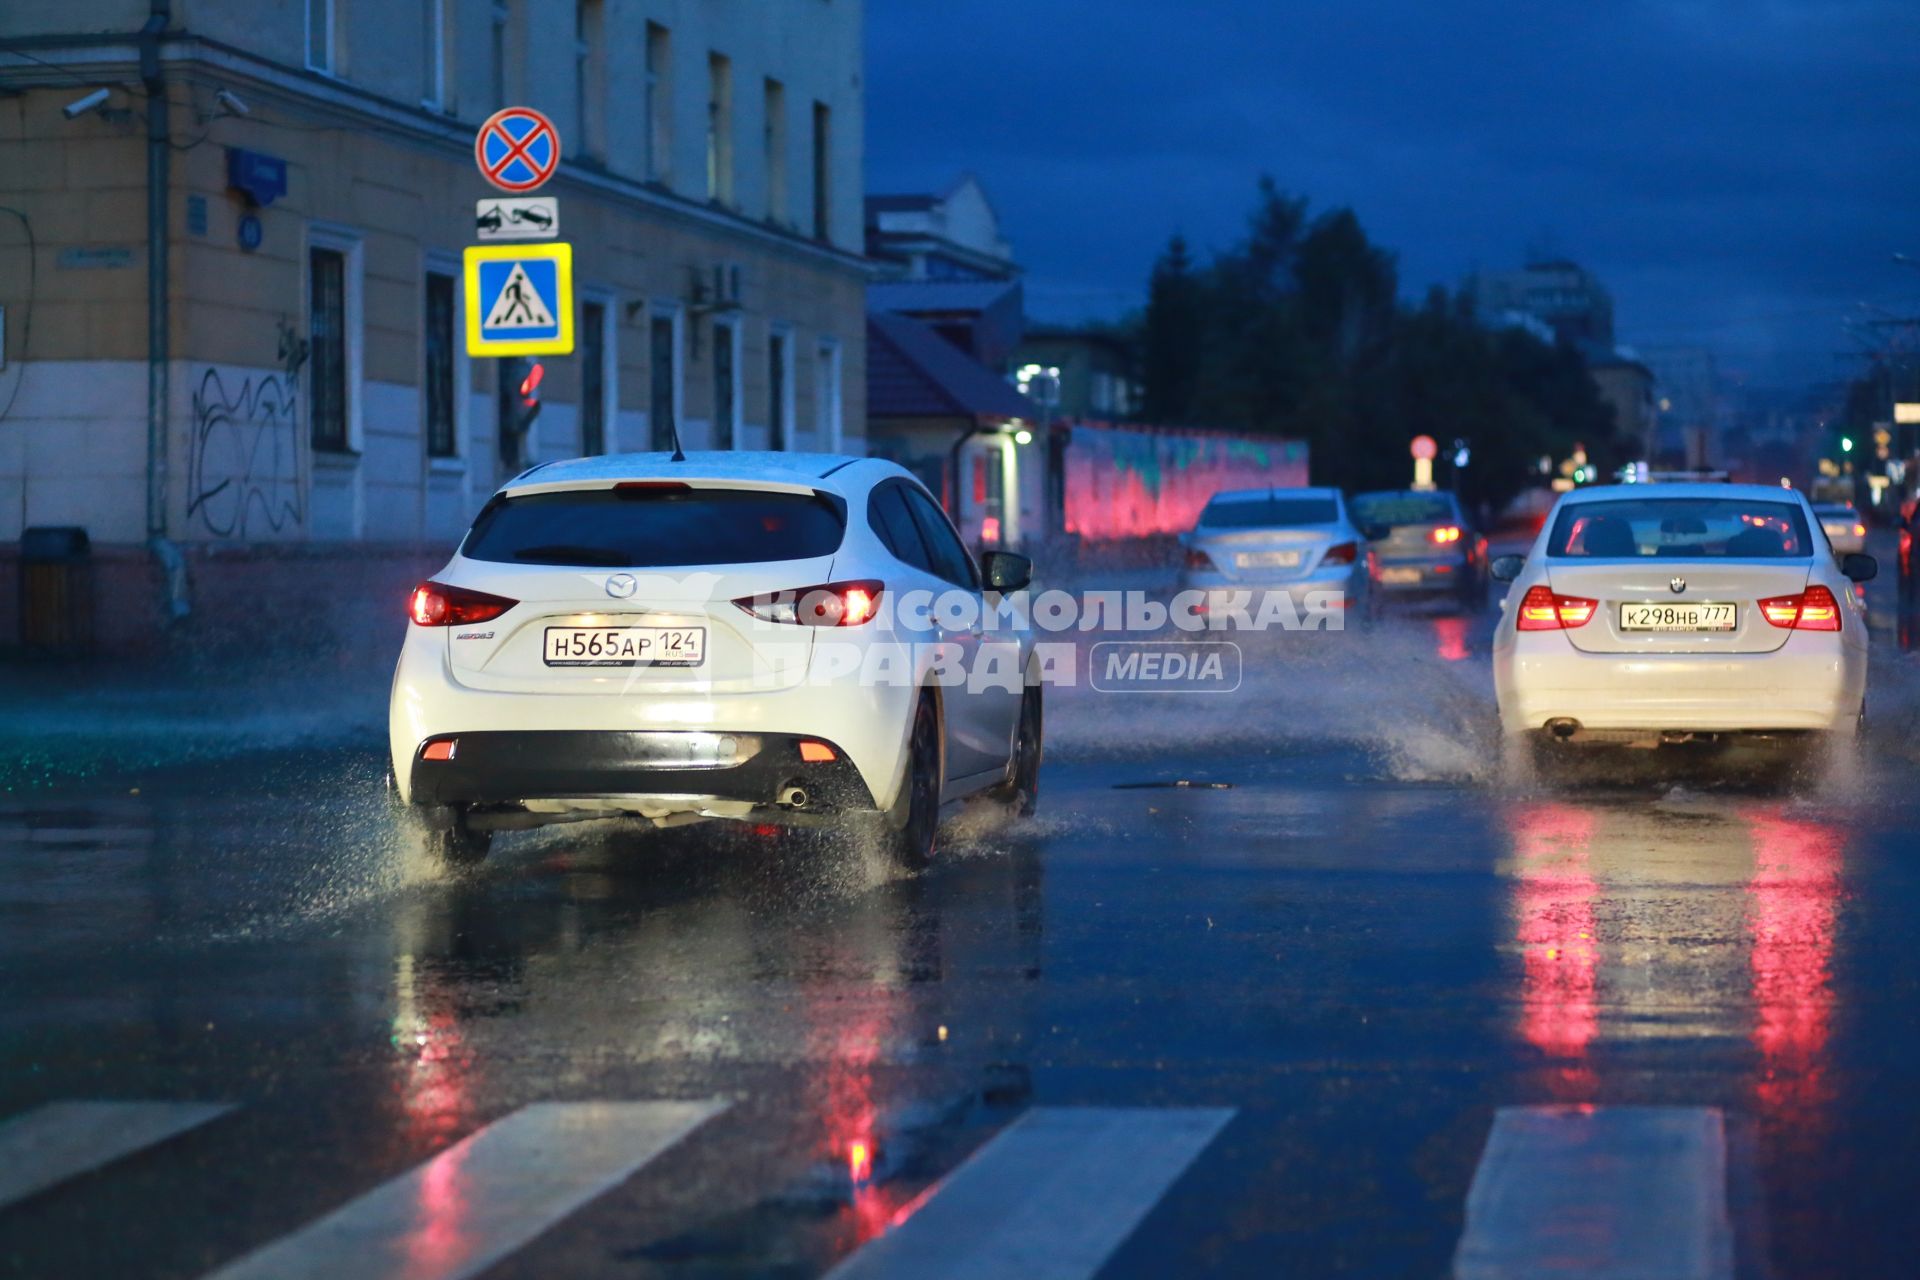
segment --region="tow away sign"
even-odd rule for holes
[[[469,246],[464,252],[467,349],[472,356],[563,355],[574,351],[572,270],[572,246],[567,242],[539,244]]]
[[[551,197],[501,198],[481,199],[476,205],[476,233],[480,240],[524,240],[553,238],[559,234],[559,215],[557,198]]]

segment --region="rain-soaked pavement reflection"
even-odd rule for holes
[[[1413,614],[1368,637],[1288,637],[1248,649],[1249,684],[1231,707],[1057,690],[1039,818],[960,814],[939,865],[919,877],[890,876],[868,852],[765,831],[664,833],[601,823],[511,836],[482,868],[450,875],[427,864],[384,807],[377,745],[271,749],[218,765],[167,764],[13,793],[0,807],[0,1120],[61,1099],[155,1099],[236,1104],[190,1133],[0,1210],[0,1274],[196,1276],[294,1232],[412,1170],[405,1264],[420,1276],[466,1255],[500,1212],[468,1140],[541,1103],[719,1099],[714,1117],[493,1265],[487,1276],[810,1276],[917,1217],[969,1156],[998,1171],[1017,1120],[1098,1106],[1117,1118],[1227,1108],[1232,1118],[1116,1245],[1101,1275],[1445,1274],[1494,1109],[1549,1104],[1717,1108],[1735,1136],[1728,1192],[1744,1250],[1779,1275],[1905,1275],[1905,1188],[1915,1132],[1904,1085],[1920,1036],[1911,1018],[1920,878],[1906,851],[1916,815],[1913,766],[1877,736],[1834,771],[1779,784],[1632,760],[1575,778],[1511,782],[1499,770],[1486,685],[1485,619]]]

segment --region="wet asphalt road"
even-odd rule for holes
[[[1782,788],[1647,763],[1573,787],[1508,780],[1494,767],[1484,619],[1416,616],[1363,640],[1340,636],[1249,654],[1249,689],[1230,703],[1061,692],[1052,702],[1040,816],[1020,823],[962,814],[934,870],[900,880],[859,854],[762,837],[576,826],[507,837],[482,869],[454,875],[429,867],[384,814],[377,742],[281,747],[227,762],[95,770],[0,796],[0,1120],[68,1099],[232,1103],[218,1118],[0,1207],[0,1275],[196,1277],[283,1237],[537,1101],[721,1099],[727,1109],[479,1272],[490,1277],[815,1277],[886,1229],[940,1203],[942,1179],[1025,1117],[1055,1108],[1232,1109],[1191,1163],[1171,1163],[1098,1272],[1100,1276],[1446,1276],[1466,1225],[1466,1202],[1497,1108],[1555,1103],[1719,1109],[1734,1267],[1707,1275],[1911,1276],[1920,895],[1920,774],[1908,754],[1907,659],[1878,655],[1892,693],[1861,756]],[[438,1248],[485,1229],[497,1205],[426,1178],[410,1211]],[[1126,787],[1184,779],[1231,783],[1227,789]]]

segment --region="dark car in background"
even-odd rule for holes
[[[1471,527],[1454,494],[1441,491],[1402,490],[1362,493],[1351,499],[1355,522],[1367,531],[1371,543],[1372,583],[1377,599],[1450,596],[1468,607],[1483,599],[1486,586],[1485,539]]]

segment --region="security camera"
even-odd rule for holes
[[[233,116],[244,117],[250,114],[250,109],[244,100],[228,89],[221,88],[216,91],[215,96],[217,103]]]
[[[104,106],[109,99],[109,90],[104,87],[66,105],[62,110],[65,117],[70,120],[76,119],[85,114]]]

